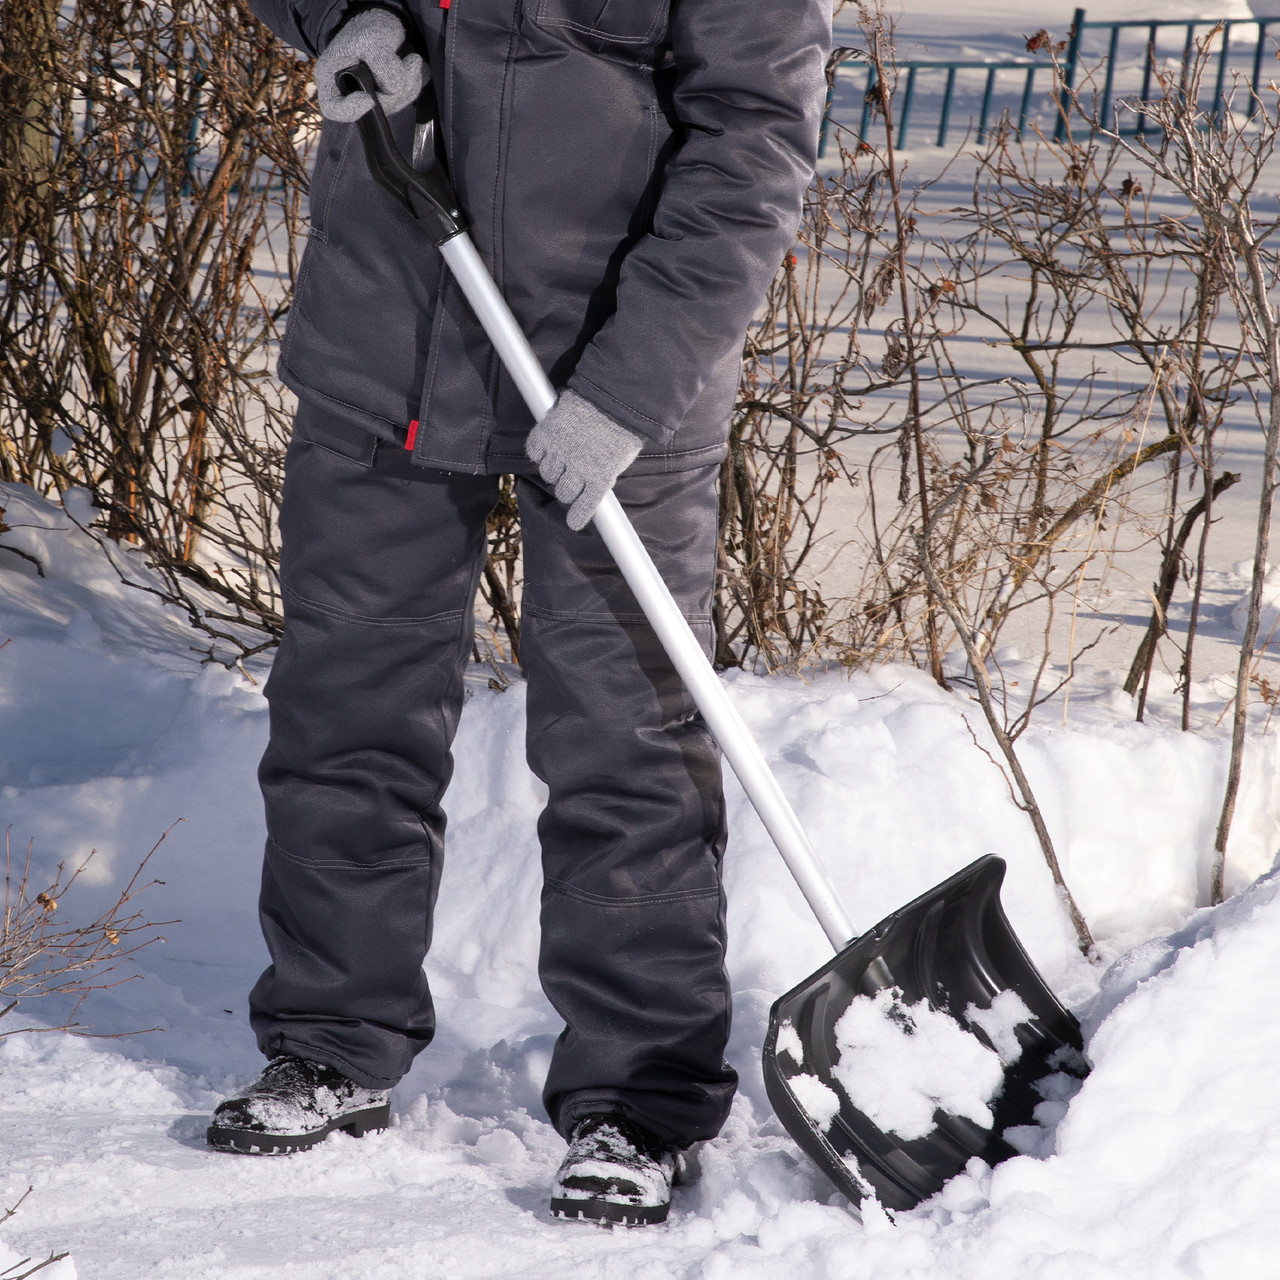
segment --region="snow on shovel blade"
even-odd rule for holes
[[[935,1193],[975,1155],[990,1165],[1017,1153],[1000,1135],[1009,1127],[1033,1123],[1033,1109],[1042,1100],[1034,1083],[1056,1070],[1085,1071],[1079,1023],[1045,984],[1008,922],[998,898],[1006,863],[996,856],[986,856],[896,912],[843,949],[831,962],[773,1004],[763,1055],[764,1078],[770,1102],[793,1139],[854,1203],[873,1193],[885,1207],[908,1210]],[[966,1069],[960,1060],[970,1050],[996,1072],[988,1109],[980,1099],[948,1109],[927,1103],[924,1124],[894,1120],[892,1108],[853,1104],[850,1091],[863,1098],[852,1060],[853,1023],[870,1027],[881,1015],[908,1037],[901,1052],[940,1057],[957,1076]],[[881,1058],[881,1065],[901,1070],[900,1058]],[[926,1044],[940,1023],[944,1041]],[[949,1101],[946,1089],[924,1096]],[[862,996],[854,1018],[842,1021]],[[900,1089],[902,1081],[881,1082]]]

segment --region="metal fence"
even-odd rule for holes
[[[1181,77],[1199,39],[1213,35],[1215,70],[1203,82],[1213,100],[1200,103],[1214,115],[1237,82],[1253,86],[1261,81],[1265,56],[1276,53],[1280,18],[1165,20],[1115,22],[1087,21],[1085,9],[1077,9],[1060,62],[1064,84],[1076,90],[1101,120],[1109,120],[1120,102],[1129,109],[1115,120],[1123,134],[1140,135],[1152,127],[1141,105],[1152,100],[1153,84],[1161,94],[1158,72],[1171,66]],[[906,61],[897,65],[895,145],[904,148],[924,130],[941,147],[954,130],[972,131],[981,143],[995,123],[1007,119],[1019,134],[1031,127],[1061,139],[1066,126],[1050,57],[973,60]],[[858,116],[857,136],[869,136],[876,85],[876,69],[857,59],[838,63],[829,91],[819,155],[825,154],[831,120]],[[1247,110],[1252,115],[1256,105],[1251,95]]]

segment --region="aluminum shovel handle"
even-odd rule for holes
[[[752,735],[736,709],[614,493],[609,492],[592,519],[619,568],[833,947],[839,952],[854,936],[854,930],[832,883]],[[438,247],[536,420],[540,420],[556,402],[555,391],[468,235],[462,232]]]

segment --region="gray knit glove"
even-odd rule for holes
[[[427,82],[428,72],[422,56],[410,50],[401,53],[406,43],[406,31],[399,17],[387,8],[372,8],[357,12],[341,26],[315,62],[318,107],[326,119],[344,123],[353,123],[373,107],[373,98],[363,89],[344,94],[337,79],[361,61],[365,62],[373,73],[379,86],[378,99],[388,116],[415,102]]]
[[[589,401],[566,389],[527,437],[526,452],[537,465],[542,480],[554,488],[555,498],[569,506],[566,518],[570,528],[576,531],[585,527],[616,479],[639,454],[644,439],[614,420]]]

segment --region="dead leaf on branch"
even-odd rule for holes
[[[906,352],[896,333],[890,332],[887,336],[887,351],[881,363],[881,371],[887,378],[896,379],[906,365]]]
[[[864,96],[864,101],[872,116],[878,115],[887,116],[887,92],[884,80],[877,78],[867,89]]]
[[[884,305],[892,295],[896,277],[896,266],[888,261],[882,261],[875,268],[863,298],[863,320],[870,320],[878,306]]]
[[[1059,54],[1065,52],[1068,47],[1068,40],[1062,40],[1055,43],[1045,28],[1041,28],[1028,37],[1024,37],[1026,50],[1032,54],[1050,51]]]

